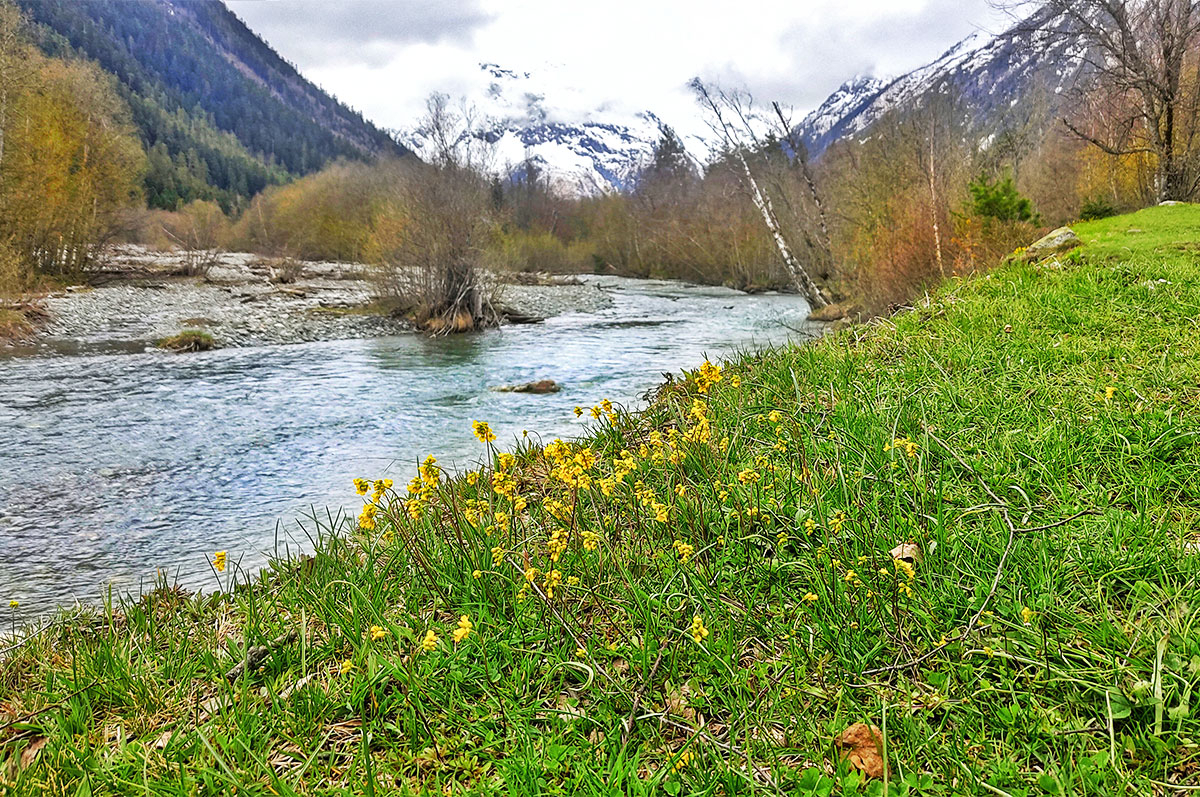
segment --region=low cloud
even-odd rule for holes
[[[469,43],[478,29],[492,22],[493,16],[482,9],[479,0],[325,0],[225,0],[227,6],[253,30],[275,46],[289,59],[311,68],[350,62],[381,66],[389,61],[399,46],[417,44]]]

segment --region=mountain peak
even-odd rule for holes
[[[796,127],[815,158],[837,140],[862,136],[874,122],[894,111],[902,112],[918,107],[923,99],[935,93],[949,93],[961,100],[971,113],[973,126],[985,135],[1008,124],[1028,121],[1016,117],[1026,104],[1017,102],[1042,90],[1049,98],[1061,97],[1065,89],[1075,84],[1087,68],[1086,54],[1066,36],[1046,36],[1040,31],[1069,24],[1068,20],[1051,17],[1044,8],[997,36],[978,30],[951,47],[931,63],[889,81],[859,76],[845,83]],[[1051,100],[1048,105],[1055,106],[1058,100]]]

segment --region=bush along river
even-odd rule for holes
[[[57,606],[98,602],[107,596],[151,588],[159,571],[191,589],[216,586],[208,563],[214,551],[227,550],[230,563],[253,572],[272,554],[307,550],[313,514],[325,524],[342,508],[357,512],[354,477],[391,478],[403,485],[430,453],[449,471],[473,465],[483,453],[471,430],[472,420],[488,420],[503,446],[526,432],[544,442],[580,433],[590,416],[577,418],[573,408],[608,400],[633,406],[668,373],[744,349],[802,339],[820,331],[805,321],[809,306],[798,296],[757,294],[665,281],[594,280],[613,300],[605,310],[561,314],[539,324],[512,326],[464,336],[430,338],[412,335],[225,349],[180,355],[90,345],[84,354],[40,353],[0,357],[0,607],[18,600],[18,620],[45,615]],[[493,388],[542,379],[555,379],[563,389],[549,396],[498,392]]]

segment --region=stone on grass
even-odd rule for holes
[[[1029,262],[1039,261],[1054,255],[1063,254],[1076,248],[1084,243],[1070,227],[1060,227],[1029,246],[1023,253],[1023,258]]]

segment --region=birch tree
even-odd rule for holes
[[[737,164],[745,186],[753,203],[758,210],[790,275],[796,289],[802,293],[814,308],[826,307],[830,302],[813,277],[807,266],[798,259],[775,210],[773,199],[756,176],[747,157],[748,150],[757,142],[751,119],[748,98],[739,94],[732,94],[707,86],[697,77],[690,84],[699,102],[708,114],[708,124]]]

